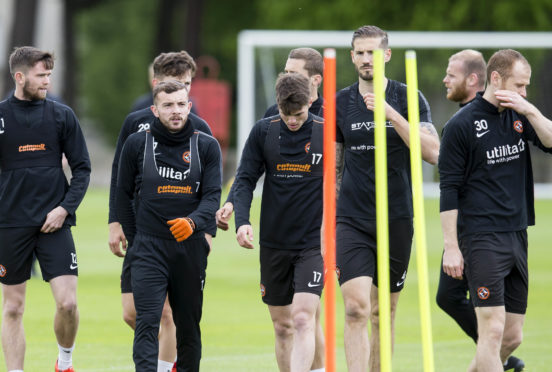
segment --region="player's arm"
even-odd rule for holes
[[[112,164],[109,200],[109,211],[108,222],[109,226],[108,243],[110,249],[113,254],[120,257],[124,257],[123,251],[126,251],[127,247],[127,241],[121,225],[118,221],[115,210],[116,206],[115,201],[119,160],[124,143],[131,133],[130,128],[132,126],[130,115],[126,117],[119,134],[116,145],[114,157]]]
[[[507,90],[497,90],[494,94],[499,101],[501,106],[503,107],[512,109],[518,113],[523,115],[528,119],[535,131],[541,143],[547,148],[552,148],[552,121],[544,116],[537,107],[536,107],[519,94],[515,92]]]
[[[129,244],[132,244],[136,231],[136,224],[134,206],[134,195],[136,188],[136,181],[139,171],[139,165],[140,161],[139,156],[144,145],[145,136],[138,137],[138,134],[129,138],[123,146],[119,162],[116,193],[115,204],[115,214],[117,219],[121,225]]]
[[[204,136],[200,136],[199,141],[200,155],[203,166],[202,178],[198,191],[201,195],[201,199],[197,208],[187,216],[194,222],[196,229],[205,231],[209,223],[212,222],[216,212],[220,204],[220,200],[222,185],[222,159],[220,147],[217,141],[210,137]]]
[[[234,197],[235,219],[238,243],[243,247],[248,248],[252,248],[253,232],[249,219],[250,215],[250,209],[254,190],[258,180],[264,171],[264,157],[263,153],[264,143],[268,126],[266,122],[260,121],[252,129],[242,152],[241,160],[238,168],[236,178],[234,182],[237,184]]]
[[[419,95],[420,127],[419,131],[422,157],[422,159],[431,164],[436,165],[438,160],[440,143],[438,134],[430,119],[429,105],[421,93]],[[408,120],[405,118],[390,105],[385,101],[385,111],[386,117],[392,124],[394,128],[406,145],[409,146],[410,140],[410,126]],[[373,111],[375,107],[375,95],[372,93],[366,93],[364,96],[364,101],[368,109]]]
[[[459,248],[457,227],[459,203],[459,190],[463,186],[470,149],[466,133],[462,130],[462,126],[455,122],[450,122],[445,125],[442,141],[438,164],[440,176],[440,216],[444,241],[443,266],[443,270],[452,277],[461,279],[464,267],[464,263],[462,254]]]
[[[69,214],[73,215],[84,197],[90,180],[91,164],[84,136],[80,127],[78,120],[72,110],[68,109],[60,109],[57,104],[55,110],[55,118],[56,122],[61,124],[61,150],[65,155],[71,170],[71,178],[69,187],[60,205],[48,213],[45,221],[41,229],[44,232],[52,232],[61,228],[66,218]]]

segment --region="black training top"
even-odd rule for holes
[[[531,141],[537,146],[547,152],[552,152],[541,143],[527,118],[509,109],[499,112],[497,107],[485,100],[479,92],[473,102],[460,109],[444,126],[439,158],[440,186],[440,210],[444,211],[458,209],[458,236],[479,232],[519,231],[534,223],[534,206],[533,179],[529,147],[527,142]]]
[[[130,135],[134,133],[144,131],[150,129],[151,124],[155,118],[154,114],[149,107],[138,111],[133,112],[126,117],[121,129],[117,142],[113,161],[110,187],[109,208],[109,217],[108,222],[110,223],[118,221],[115,215],[114,209],[115,207],[115,199],[118,165],[122,148],[125,142]],[[188,121],[194,129],[198,130],[207,134],[212,135],[212,133],[207,123],[201,118],[191,113],[188,116]],[[216,225],[214,230],[216,231]]]
[[[75,211],[83,199],[89,183],[91,168],[89,156],[84,137],[75,114],[70,108],[62,104],[49,100],[22,101],[12,96],[7,100],[0,102],[0,227],[42,226],[49,212],[60,205],[69,213],[64,224],[75,225],[76,221]],[[62,153],[66,156],[72,174],[70,187],[62,168]]]
[[[336,93],[336,119],[337,123],[336,140],[343,143],[344,155],[344,166],[337,208],[337,218],[344,217],[360,218],[368,220],[375,220],[376,216],[375,204],[374,117],[373,112],[367,108],[359,91],[358,82]],[[394,128],[391,122],[386,121],[387,151],[389,219],[413,218],[412,204],[410,164],[410,150]],[[386,102],[405,118],[408,118],[406,85],[392,80],[388,80],[385,95]],[[421,122],[431,122],[431,116],[429,104],[423,95],[419,91],[419,110]]]
[[[324,100],[320,95],[311,105],[309,108],[309,112],[316,116],[323,117],[323,111],[324,107],[323,104]],[[264,118],[271,117],[279,114],[278,104],[274,104],[267,109],[263,117]],[[234,195],[236,186],[234,181],[227,197],[226,202],[234,203]]]
[[[133,134],[127,139],[122,150],[118,175],[116,201],[116,211],[118,219],[128,240],[132,242],[137,230],[160,238],[173,239],[166,221],[179,217],[190,217],[196,225],[195,233],[204,232],[213,220],[219,206],[222,180],[221,153],[218,142],[212,137],[196,130],[187,123],[181,132],[174,134],[168,132],[157,118],[152,124],[151,131],[144,131]],[[135,194],[138,200],[136,214],[133,201]]]
[[[302,249],[320,246],[320,231],[322,216],[322,183],[323,123],[322,119],[309,113],[308,119],[298,131],[291,132],[279,116],[262,119],[255,124],[251,131],[243,151],[235,182],[235,212],[236,228],[249,223],[250,209],[254,189],[259,178],[266,169],[266,174],[263,189],[261,208],[260,237],[261,246],[279,249]]]

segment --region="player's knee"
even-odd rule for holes
[[[522,329],[521,329],[511,332],[505,333],[502,340],[502,347],[510,351],[511,352],[516,349],[520,346],[523,340],[523,334]]]
[[[161,318],[161,323],[166,324],[170,324],[174,322],[173,319],[173,315],[171,307],[169,305],[165,304],[165,305],[163,308]]]
[[[502,343],[504,327],[503,329],[503,324],[500,324],[500,322],[494,322],[490,324],[482,329],[479,329],[479,340],[490,343],[494,345],[499,345]]]
[[[22,319],[22,318],[24,311],[24,303],[20,301],[5,301],[3,307],[3,319],[8,319],[13,321]]]
[[[75,317],[77,313],[77,302],[75,298],[67,298],[57,303],[57,310],[62,316],[67,317]]]
[[[276,338],[285,338],[292,337],[294,332],[293,325],[292,321],[289,319],[279,319],[273,321],[273,325]]]
[[[345,310],[346,320],[349,322],[354,322],[367,323],[369,316],[369,306],[366,302],[355,299],[350,299],[345,302]]]
[[[299,311],[293,315],[293,325],[295,330],[299,332],[303,332],[310,329],[314,329],[315,321],[314,317],[314,313],[310,313],[307,311]]]
[[[136,311],[133,309],[125,309],[124,307],[123,312],[123,318],[124,322],[128,324],[132,329],[135,329],[136,323]]]

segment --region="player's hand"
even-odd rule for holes
[[[529,114],[534,107],[534,106],[518,93],[513,91],[507,90],[495,90],[495,96],[498,100],[501,107],[508,108],[512,109],[518,113],[525,115]]]
[[[127,250],[127,241],[121,225],[119,222],[113,222],[109,224],[109,238],[108,242],[111,252],[115,255],[119,257],[124,257],[125,254],[122,252]]]
[[[171,226],[170,230],[177,242],[181,242],[185,240],[192,235],[195,229],[195,223],[191,219],[187,217],[178,218],[168,221],[167,220],[167,224]]]
[[[373,93],[368,92],[363,95],[363,99],[366,106],[369,110],[374,111],[375,109],[375,94]],[[384,104],[385,110],[385,114],[386,118],[392,118],[396,111],[394,108],[385,101]]]
[[[241,246],[248,249],[253,249],[254,247],[252,241],[253,243],[253,230],[251,225],[243,225],[238,228],[236,238],[240,246]]]
[[[50,233],[54,232],[58,230],[62,227],[65,220],[68,214],[68,213],[63,207],[59,206],[52,210],[47,214],[46,219],[40,231],[43,233]]]
[[[228,230],[229,226],[229,221],[232,215],[233,211],[233,204],[229,202],[226,202],[216,213],[216,221],[217,227],[223,230]]]
[[[456,279],[462,279],[463,272],[464,268],[464,261],[463,256],[460,250],[456,246],[456,248],[445,249],[443,256],[443,269],[446,274]]]

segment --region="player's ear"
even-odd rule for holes
[[[156,106],[155,105],[151,105],[150,108],[155,117],[159,118],[159,114]]]
[[[493,71],[491,72],[490,81],[491,85],[495,86],[496,87],[500,87],[502,83],[502,78],[498,71]]]
[[[384,62],[386,63],[390,61],[392,53],[390,48],[388,48],[384,50]]]

